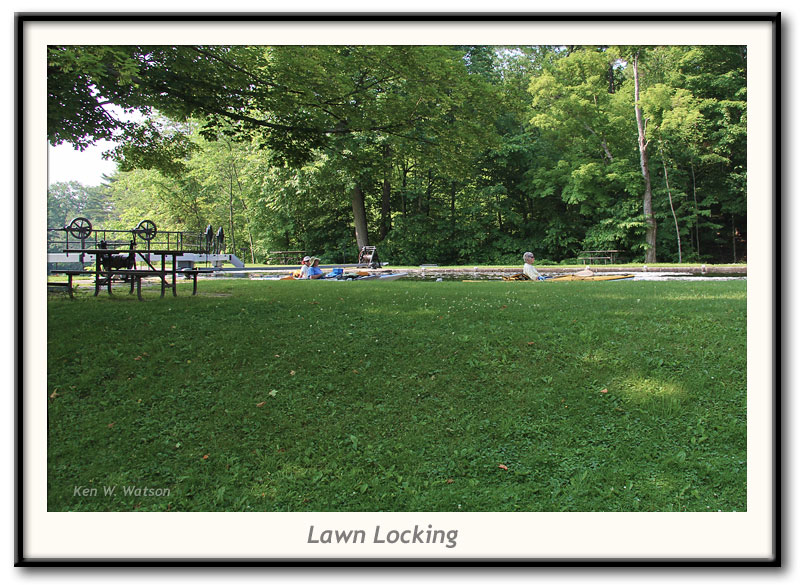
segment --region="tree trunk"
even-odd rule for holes
[[[701,252],[700,247],[699,218],[699,209],[697,199],[696,181],[694,165],[692,161],[691,165],[692,177],[692,189],[694,202],[695,216],[695,227],[696,249],[697,254],[699,258]]]
[[[498,229],[501,234],[503,231],[503,222],[501,204],[501,197],[499,193],[496,194],[497,215]]]
[[[646,243],[645,262],[656,263],[656,241],[657,225],[652,206],[652,189],[649,168],[649,156],[647,150],[649,143],[646,138],[646,123],[639,105],[640,83],[638,68],[639,53],[634,56],[633,62],[635,97],[635,112],[638,130],[638,138],[641,169],[645,184],[645,190],[643,200],[643,211],[646,223]]]
[[[390,203],[391,187],[388,177],[386,177],[383,182],[381,204],[381,221],[379,237],[381,241],[386,237],[391,229],[391,208]]]
[[[381,215],[379,235],[380,242],[385,239],[391,229],[391,194],[390,175],[392,167],[391,162],[391,150],[388,145],[383,148],[384,168],[384,176],[382,188],[381,205]]]
[[[422,190],[423,180],[421,177],[422,173],[422,169],[416,169],[416,164],[412,179],[414,186],[414,192],[415,192],[417,212],[420,214],[424,214],[424,196]]]
[[[680,235],[679,226],[672,199],[668,178],[668,173],[663,151],[662,148],[661,153],[662,162],[664,171],[665,183],[668,195],[670,206],[674,221],[676,230],[676,234],[679,258],[679,263],[682,263],[681,236]]]
[[[234,177],[230,176],[229,196],[229,222],[231,245],[231,253],[235,255],[236,253],[236,244],[234,224],[234,193],[233,178]]]
[[[450,211],[451,219],[451,233],[455,236],[456,222],[456,183],[454,180],[451,184]]]
[[[365,246],[369,245],[367,229],[367,223],[364,198],[360,185],[356,184],[353,188],[352,193],[352,203],[356,240],[359,251]]]
[[[584,126],[591,134],[595,136],[600,140],[601,146],[604,152],[607,159],[612,163],[614,159],[613,156],[607,144],[607,142],[602,136],[598,135],[592,127],[588,124],[584,124]]]
[[[407,182],[408,174],[410,170],[404,162],[402,173],[401,196],[402,209],[402,213],[404,217],[407,215],[406,197],[407,189]]]
[[[249,241],[251,261],[254,265],[256,261],[255,254],[255,249],[251,226],[250,223],[250,214],[246,202],[244,198],[242,184],[234,161],[232,156],[231,168],[238,188],[239,198],[244,212],[245,224]],[[232,154],[232,148],[229,142],[228,146],[229,150]]]
[[[432,194],[433,192],[433,184],[434,180],[432,170],[428,170],[428,177],[424,207],[424,212],[426,216],[430,216]]]
[[[614,71],[614,63],[610,63],[608,69],[608,75],[609,85],[608,94],[615,94]]]

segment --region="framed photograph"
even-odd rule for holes
[[[20,316],[17,400],[17,565],[586,565],[781,566],[778,222],[780,198],[780,13],[590,14],[145,14],[29,13],[16,16]],[[386,283],[298,283],[300,264],[318,266],[326,280],[395,277]],[[101,179],[91,186],[72,172],[94,155]],[[78,269],[50,256],[81,249]],[[201,229],[197,259],[180,246]],[[118,239],[138,264],[112,252]],[[82,245],[53,243],[53,232]],[[126,279],[111,295],[117,268]]]

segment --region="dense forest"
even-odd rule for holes
[[[97,188],[57,182],[48,191],[48,227],[60,227],[79,214],[101,227],[130,229],[143,219],[153,220],[160,229],[202,232],[208,224],[225,228],[228,249],[247,262],[263,262],[271,250],[307,249],[327,262],[353,261],[362,245],[377,245],[382,260],[397,264],[520,264],[522,251],[533,250],[539,263],[573,261],[582,249],[618,249],[625,260],[652,262],[738,262],[746,260],[747,53],[743,46],[181,46],[50,46],[48,52],[48,137],[51,144],[68,143],[82,149],[99,139],[113,139],[118,170]]]

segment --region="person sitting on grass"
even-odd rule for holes
[[[309,261],[308,276],[309,279],[318,279],[322,277],[323,273],[319,266],[320,259],[316,257],[312,257]]]
[[[306,256],[301,260],[301,268],[298,270],[293,272],[292,275],[295,279],[308,279],[309,263],[312,257]]]
[[[531,280],[543,280],[545,279],[537,270],[533,265],[535,258],[534,254],[531,252],[525,252],[523,256],[524,263],[523,268],[523,273]]]

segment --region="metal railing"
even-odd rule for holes
[[[206,240],[202,233],[194,233],[174,231],[166,231],[158,232],[157,236],[149,241],[136,236],[131,230],[95,230],[84,238],[75,237],[68,231],[62,228],[48,228],[47,252],[61,252],[65,250],[74,249],[99,248],[102,241],[110,249],[122,248],[128,249],[133,241],[137,249],[158,249],[177,250],[195,253],[211,253],[205,245]]]
[[[47,228],[47,253],[60,253],[72,249],[93,249],[104,247],[111,249],[129,249],[133,246],[138,250],[171,250],[202,254],[219,254],[225,251],[224,231],[220,227],[215,235],[210,224],[203,233],[178,231],[160,231],[151,220],[143,220],[132,230],[107,229],[94,229],[88,219],[78,217],[62,228]]]

